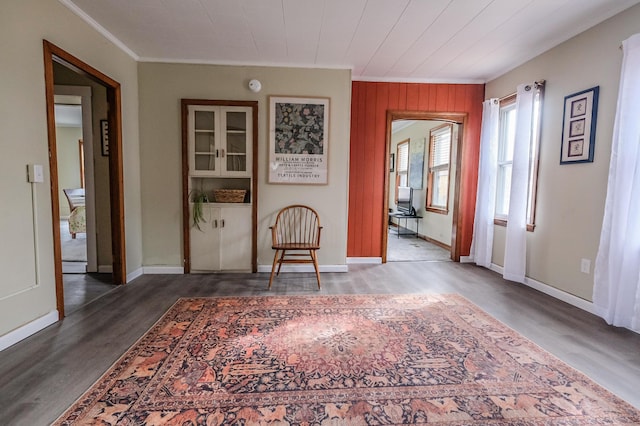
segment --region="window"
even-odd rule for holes
[[[499,118],[500,128],[499,132],[498,153],[497,183],[495,216],[497,219],[506,220],[507,218],[510,198],[511,176],[515,135],[516,114],[515,95],[501,102]]]
[[[428,210],[447,214],[448,210],[448,205],[450,166],[450,157],[453,128],[452,124],[445,124],[435,128],[430,131],[428,184],[427,209]]]
[[[395,198],[397,203],[398,197],[398,187],[404,187],[408,186],[409,153],[409,139],[405,140],[397,144],[396,163],[396,183]]]
[[[506,225],[509,209],[513,157],[516,129],[516,98],[515,94],[501,100],[500,104],[498,154],[495,223],[501,225]],[[533,231],[535,224],[535,202],[538,162],[538,151],[540,131],[540,116],[543,93],[542,86],[538,86],[535,94],[532,120],[531,153],[529,168],[529,173],[527,213],[527,230]]]

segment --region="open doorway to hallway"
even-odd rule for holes
[[[59,195],[60,230],[63,273],[84,273],[95,270],[96,261],[94,208],[93,204],[86,206],[86,194],[89,193],[89,199],[93,201],[93,161],[91,112],[91,86],[65,86],[55,85],[55,111],[57,168]],[[88,267],[88,254],[91,254],[91,267]]]
[[[51,178],[51,191],[57,308],[60,318],[64,318],[66,312],[77,307],[71,301],[89,302],[97,290],[104,291],[104,284],[111,285],[124,284],[126,280],[124,217],[124,192],[121,131],[121,99],[120,84],[67,52],[44,40],[44,58],[47,111],[47,122]],[[58,144],[59,132],[56,125],[55,94],[57,85],[76,86],[86,86],[90,88],[89,103],[82,108],[82,114],[91,111],[91,117],[87,120],[83,117],[82,139],[78,141],[80,147],[76,159],[80,172],[75,173],[78,179],[68,183],[73,188],[65,188],[64,166],[60,167]],[[68,202],[69,215],[67,219],[68,233],[76,241],[82,234],[86,234],[86,273],[73,277],[63,271],[63,232],[61,221],[65,215],[60,204]],[[80,286],[79,291],[72,291],[69,287],[72,283]],[[70,297],[75,294],[83,297]],[[86,131],[90,127],[92,132]]]
[[[387,145],[389,160],[387,170],[385,207],[387,207],[387,232],[383,235],[384,261],[448,261],[456,258],[456,236],[460,181],[458,177],[460,172],[458,153],[460,149],[466,115],[420,112],[394,112],[387,113]]]
[[[94,82],[59,63],[54,63],[54,74],[56,145],[57,173],[59,202],[61,262],[65,313],[69,314],[114,288],[111,271],[109,203],[108,193],[96,192],[96,186],[100,188],[109,186],[108,159],[101,156],[100,135],[93,129],[99,129],[98,123],[107,116],[106,88]],[[95,126],[93,120],[95,114],[96,118]],[[100,213],[96,214],[96,206]]]

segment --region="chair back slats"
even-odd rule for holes
[[[320,223],[318,215],[316,211],[309,207],[301,205],[292,205],[283,209],[278,213],[275,224],[273,227],[273,245],[290,244],[313,244],[318,245],[320,238]]]

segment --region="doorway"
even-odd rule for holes
[[[105,112],[104,141],[108,142],[108,153],[104,175],[108,184],[106,191],[108,203],[107,216],[102,222],[108,224],[110,240],[108,250],[111,256],[109,268],[111,284],[124,284],[126,280],[124,218],[124,204],[122,162],[121,111],[121,103],[120,84],[67,52],[45,40],[44,45],[45,86],[47,109],[47,123],[49,147],[52,210],[56,290],[57,307],[60,319],[65,316],[65,295],[62,265],[60,221],[60,202],[68,203],[66,199],[61,200],[59,182],[58,168],[55,102],[56,67],[62,66],[63,69],[84,77],[105,90]],[[89,175],[85,172],[85,185],[88,181]],[[93,220],[88,213],[85,220]],[[87,206],[96,202],[87,200]],[[100,176],[97,171],[92,176]],[[100,226],[100,218],[95,223]],[[98,252],[98,262],[101,257]]]
[[[56,127],[56,150],[59,199],[60,225],[63,273],[97,273],[96,225],[95,221],[94,160],[92,113],[92,94],[90,86],[55,85],[54,107]]]
[[[455,175],[456,144],[451,142],[457,139],[459,129],[456,123],[438,120],[394,120],[391,124],[390,163],[389,188],[388,194],[389,212],[387,248],[387,262],[430,261],[451,261],[451,252],[454,188],[455,181],[449,177]]]
[[[457,226],[459,218],[460,158],[464,129],[467,115],[463,113],[441,113],[406,111],[387,111],[387,138],[386,145],[389,160],[386,165],[384,201],[385,229],[382,235],[383,263],[390,261],[438,261],[459,260],[459,242],[457,236]]]

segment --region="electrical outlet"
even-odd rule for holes
[[[580,271],[583,273],[588,274],[590,274],[591,261],[590,259],[582,258],[581,261]]]

